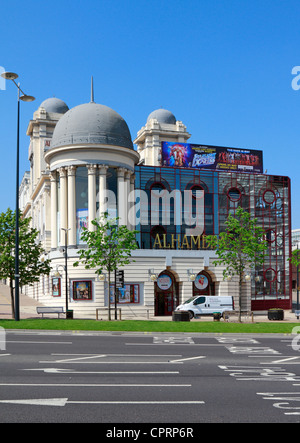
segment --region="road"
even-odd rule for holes
[[[84,423],[93,422],[109,424],[175,424],[173,426],[206,423],[300,423],[300,347],[294,335],[230,335],[208,334],[126,333],[111,333],[6,331],[6,349],[0,350],[0,423],[21,423]]]

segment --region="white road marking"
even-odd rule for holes
[[[66,354],[61,354],[53,353],[52,356],[65,356],[65,357],[69,356],[69,357],[73,356],[73,358],[67,358],[59,360],[56,360],[57,363],[67,363],[72,362],[79,363],[79,360],[83,361],[84,359],[85,361],[84,363],[90,363],[85,360],[97,359],[98,358],[123,357],[133,357],[137,358],[148,357],[152,358],[153,357],[159,357],[163,358],[174,357],[172,358],[178,357],[182,357],[182,355],[174,354],[119,354]],[[94,362],[97,363],[99,362]]]
[[[38,383],[0,383],[0,386],[15,387],[53,387],[167,387],[165,388],[172,387],[192,387],[192,384],[150,384],[152,383],[146,384],[130,384],[118,383],[113,384],[109,383],[105,384],[106,383],[100,384],[78,384],[60,383],[56,384]]]
[[[207,358],[204,356],[197,356],[195,357],[185,358],[178,360],[171,360],[171,363],[183,363],[183,362],[191,360],[200,359]]]
[[[69,401],[68,398],[53,398],[51,399],[37,399],[15,400],[0,400],[0,403],[9,404],[31,405],[38,406],[50,406],[63,407],[69,404],[83,404],[100,405],[104,404],[127,405],[175,405],[196,405],[205,404],[205,401]]]
[[[188,347],[196,346],[205,347],[209,346],[210,347],[224,347],[224,344],[216,344],[190,343],[184,343],[180,342],[182,343],[125,343],[125,345],[130,346],[164,346],[167,344],[169,344],[173,346],[171,347],[178,345],[182,346],[186,344],[188,344]]]
[[[75,374],[146,374],[155,375],[160,374],[158,375],[167,374],[179,374],[179,371],[101,371],[96,372],[80,371],[76,371],[71,369],[53,368],[38,368],[36,369],[22,369],[20,370],[27,371],[42,371],[46,373],[55,373],[70,374],[68,373]]]
[[[167,365],[174,362],[167,361],[163,362],[149,361],[107,361],[89,362],[85,362],[79,361],[81,362],[73,361],[61,361],[57,360],[59,361],[39,361],[40,364],[46,364],[50,363],[61,364],[59,363],[68,364],[118,364],[146,364],[144,365],[158,364]],[[179,365],[183,362],[178,362]]]
[[[6,343],[15,343],[22,344],[20,343],[27,344],[58,344],[71,345],[74,343],[70,342],[53,342],[45,341],[47,342],[39,341],[6,341]]]
[[[54,356],[74,357],[70,358],[59,359],[52,361],[38,361],[42,364],[48,363],[63,364],[127,364],[169,364],[171,361],[165,359],[175,357],[182,357],[182,355],[163,355],[159,354],[151,355],[145,354],[141,355],[137,354],[131,355],[133,354],[50,354]],[[143,357],[144,358],[151,358],[154,357],[160,357],[162,361],[152,361],[147,360],[141,361]],[[174,362],[182,363],[181,360],[174,360]],[[126,361],[121,360],[122,357],[126,357]],[[111,359],[116,358],[116,361]],[[91,360],[98,360],[96,361],[89,361]],[[137,361],[134,360],[136,357]],[[132,357],[132,360],[129,358]],[[164,358],[166,361],[163,361]]]
[[[261,365],[267,364],[267,365],[271,364],[270,365],[274,364],[274,365],[283,363],[286,364],[291,364],[293,365],[300,364],[300,361],[296,361],[300,359],[300,356],[281,356],[279,360],[275,360],[268,362],[260,362]],[[272,356],[250,356],[248,357],[257,358],[272,358]]]

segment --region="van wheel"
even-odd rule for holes
[[[190,320],[194,318],[194,313],[191,311],[187,311],[189,312],[189,316]]]

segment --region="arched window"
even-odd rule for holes
[[[204,214],[204,234],[209,235],[214,234],[214,220],[213,199],[213,195],[210,191],[206,183],[198,179],[199,180],[196,184],[195,181],[188,183],[186,187],[185,186],[185,191],[190,191],[192,194],[192,198],[189,198],[189,201],[184,201],[184,212],[191,211],[192,218],[196,216],[197,206],[199,199],[203,198],[203,194],[199,196],[199,191],[204,191],[204,206],[203,210]],[[185,231],[190,226],[184,225]],[[185,220],[189,220],[188,215]],[[196,194],[198,190],[198,195]]]
[[[236,202],[240,201],[242,195],[240,189],[233,187],[228,190],[227,195],[230,201],[232,202]]]
[[[205,271],[200,271],[202,272],[198,273],[193,283],[193,296],[206,295],[215,295],[215,285],[212,280],[210,274]]]
[[[178,284],[175,279],[174,275],[170,271],[164,270],[159,276],[155,285],[155,316],[170,316],[175,309],[178,305]]]

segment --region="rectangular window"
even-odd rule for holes
[[[53,277],[52,280],[52,296],[55,297],[61,297],[61,278]]]
[[[124,288],[118,289],[117,290],[117,300],[118,304],[136,304],[140,303],[140,285],[138,284],[126,284]],[[111,303],[114,303],[114,284],[111,284],[110,289],[110,299]]]
[[[79,301],[92,300],[92,283],[91,279],[86,281],[73,281],[73,300]]]

